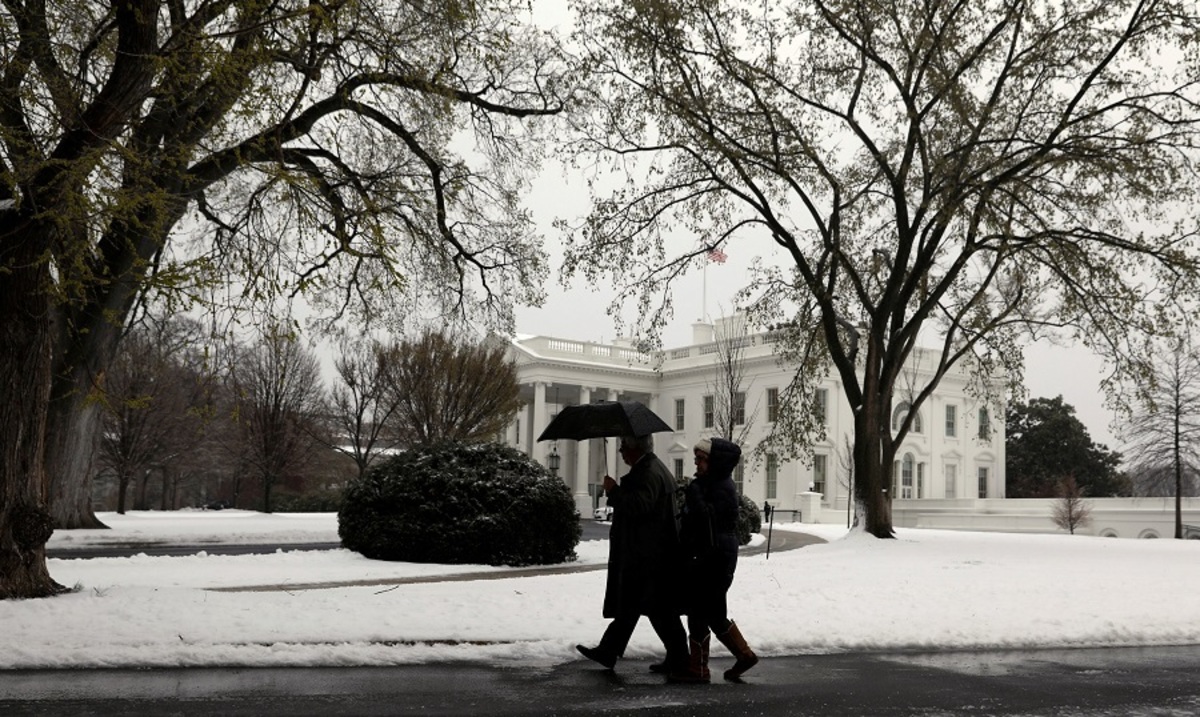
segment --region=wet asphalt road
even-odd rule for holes
[[[826,655],[765,659],[739,684],[673,685],[647,671],[647,662],[621,662],[613,673],[583,660],[553,667],[430,665],[387,668],[189,669],[0,672],[0,715],[72,717],[78,715],[490,715],[711,715],[933,717],[956,715],[1030,717],[1181,717],[1200,714],[1200,646],[1169,648],[1128,648],[1030,651]],[[722,666],[730,660],[721,655],[712,661]]]

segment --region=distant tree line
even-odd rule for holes
[[[443,440],[482,441],[499,434],[520,406],[514,368],[500,344],[466,340],[430,330],[415,338],[387,343],[368,340],[342,343],[330,387],[326,390],[317,354],[283,324],[268,324],[251,339],[226,345],[209,340],[199,323],[183,317],[160,321],[147,320],[130,329],[102,391],[94,397],[102,405],[103,429],[97,452],[93,497],[97,510],[144,510],[216,505],[272,511],[292,504],[311,509],[333,509],[344,484],[362,474],[379,456],[410,446],[433,444]]]
[[[1120,434],[1125,443],[1126,456],[1094,442],[1072,407],[1060,397],[1011,402],[1007,414],[1006,477],[1008,498],[1058,498],[1083,508],[1082,519],[1086,519],[1086,506],[1079,502],[1082,497],[1110,497],[1123,496],[1175,498],[1175,538],[1183,538],[1182,497],[1200,496],[1200,359],[1185,340],[1178,340],[1163,352],[1153,371],[1137,384],[1135,405],[1139,407],[1120,425]],[[1081,516],[1072,508],[1063,520],[1073,531]]]

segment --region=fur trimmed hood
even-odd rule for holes
[[[720,478],[732,475],[734,469],[740,460],[741,450],[737,444],[721,438],[713,437],[711,441],[711,450],[708,455],[708,470],[710,478]]]

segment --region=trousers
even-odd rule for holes
[[[654,630],[666,649],[668,661],[685,659],[688,653],[687,636],[680,618],[677,614],[658,613],[647,616]],[[636,614],[622,615],[612,619],[605,631],[599,645],[600,650],[619,658],[625,650],[641,615]]]

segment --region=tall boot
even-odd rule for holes
[[[689,638],[690,651],[687,664],[681,668],[677,667],[668,674],[668,679],[673,682],[694,683],[709,683],[711,678],[708,666],[710,635],[706,634],[702,640],[698,641],[693,638]]]
[[[735,623],[731,622],[726,632],[717,635],[719,640],[736,658],[735,666],[724,672],[724,679],[731,681],[737,681],[741,675],[758,663],[758,658],[748,645]]]

